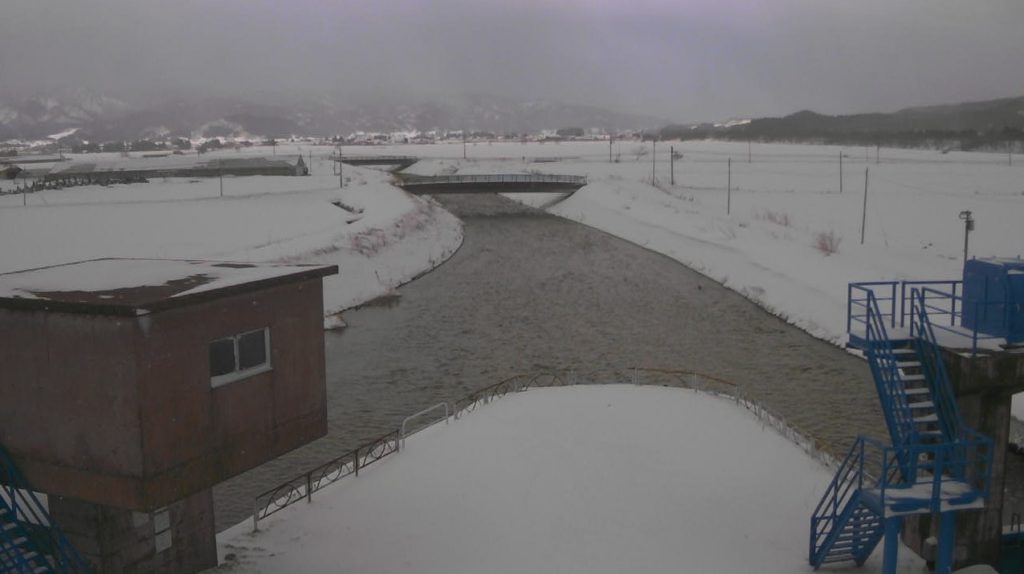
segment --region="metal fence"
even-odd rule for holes
[[[259,521],[301,500],[311,501],[313,493],[349,475],[358,476],[360,469],[400,450],[400,432],[395,430],[325,463],[301,475],[295,477],[269,490],[262,492],[254,498],[253,511],[253,531],[258,530]]]

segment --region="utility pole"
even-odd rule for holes
[[[218,174],[219,178],[220,196],[222,198],[224,194],[223,191],[223,174],[219,164],[218,165]]]
[[[880,164],[880,143],[876,143],[876,164]]]
[[[865,182],[863,203],[862,212],[861,244],[862,246],[864,243],[865,238],[866,216],[866,206],[867,200],[868,186],[869,168],[865,168]]]
[[[728,158],[727,167],[728,174],[727,179],[727,215],[729,215],[731,210],[731,158],[732,157]]]
[[[338,149],[338,159],[339,185],[340,189],[344,187],[343,169],[342,154],[342,146],[343,145],[339,144]]]
[[[613,140],[614,140],[613,136],[609,136],[609,163],[612,163],[612,148]]]
[[[674,187],[674,161],[675,157],[674,150],[674,146],[670,146],[670,184]]]
[[[839,192],[842,193],[843,191],[843,154],[840,149],[839,158]]]
[[[656,178],[655,174],[656,164],[656,139],[652,139],[652,185],[656,185]]]
[[[466,130],[463,130],[462,134],[463,144],[464,160],[467,159],[467,137]]]
[[[752,163],[751,146],[751,142],[752,141],[748,140],[748,163]]]

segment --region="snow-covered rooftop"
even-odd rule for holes
[[[114,258],[104,258],[0,274],[0,307],[40,308],[100,314],[135,315],[151,310],[175,306],[218,295],[330,275],[337,273],[337,266],[311,265],[287,265],[185,260]]]

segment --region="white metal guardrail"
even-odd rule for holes
[[[520,174],[495,174],[493,175],[463,175],[410,177],[401,182],[400,186],[405,187],[423,185],[448,185],[471,184],[502,183],[544,183],[574,185],[582,186],[587,184],[586,176],[560,175]]]

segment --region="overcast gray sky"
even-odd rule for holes
[[[1024,0],[205,0],[4,0],[0,15],[0,89],[30,91],[78,86],[114,95],[169,90],[203,94],[254,93],[338,94],[354,98],[411,98],[476,93],[557,99],[682,120],[720,119],[733,116],[780,115],[804,109],[833,113],[893,110],[905,106],[1024,95]]]

